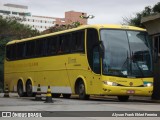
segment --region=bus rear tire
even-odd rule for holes
[[[118,96],[118,100],[122,102],[124,102],[128,101],[129,97],[130,96]]]
[[[81,100],[85,100],[89,99],[89,95],[86,94],[85,86],[83,81],[80,81],[78,87],[78,91],[79,97]]]
[[[19,82],[18,80],[17,89],[18,94],[20,97],[24,97],[25,95],[25,93],[23,89],[23,84],[21,80]]]
[[[33,97],[34,95],[32,91],[32,83],[29,79],[26,84],[26,93],[28,97]]]
[[[59,98],[61,95],[62,94],[56,93],[52,93],[52,97],[55,98]]]
[[[71,94],[62,94],[63,96],[63,98],[70,98],[71,96]]]

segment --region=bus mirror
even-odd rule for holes
[[[103,59],[104,55],[104,48],[103,41],[99,41],[100,54],[100,55]]]
[[[158,61],[158,52],[156,48],[155,49],[154,47],[153,58],[154,63],[157,63]]]

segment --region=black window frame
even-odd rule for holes
[[[99,61],[100,61],[99,65],[99,69],[97,70],[94,69],[93,66],[94,68],[93,63],[93,56],[94,58],[93,54],[93,50],[97,47],[98,47],[98,51],[100,52],[99,47],[99,41],[100,41],[98,33],[100,32],[96,29],[94,28],[87,28],[87,33],[86,37],[87,41],[86,39],[87,54],[87,57],[89,65],[92,70],[95,74],[101,74],[101,66],[100,53],[99,56]]]
[[[25,50],[25,58],[32,58],[35,57],[35,48],[36,48],[36,43],[35,43],[35,40],[31,40],[24,43],[26,44],[26,50]],[[31,46],[32,45],[32,46]],[[33,47],[34,46],[34,47]],[[32,49],[33,48],[33,49]]]
[[[50,36],[38,38],[26,41],[24,41],[7,45],[6,48],[6,60],[10,61],[27,59],[34,58],[43,57],[60,55],[76,53],[85,53],[85,37],[86,29],[83,29],[75,31]],[[72,49],[74,44],[72,43],[76,43],[78,40],[75,42],[73,42],[73,35],[76,34],[77,34],[77,38],[82,39],[78,41],[83,41],[78,43],[82,44],[79,46],[82,46],[82,49],[78,49],[74,50]],[[54,44],[54,52],[49,52],[51,51],[51,47],[50,49],[49,47]],[[63,52],[58,52],[60,48],[61,46],[62,48]],[[42,50],[39,51],[40,47]],[[64,41],[61,39],[62,37],[64,40]],[[22,46],[20,45],[23,44]],[[40,42],[42,43],[39,43]]]
[[[17,45],[16,56],[17,59],[23,59],[25,56],[25,52],[26,48],[25,50],[26,45],[25,42],[21,42],[16,44]],[[20,52],[19,53],[19,51],[20,51]]]
[[[59,35],[58,43],[58,47],[57,54],[66,54],[71,52],[71,43],[70,45],[71,41],[72,38],[71,33],[65,33],[67,34]]]
[[[58,36],[56,35],[57,36],[52,36],[44,38],[45,42],[45,55],[47,56],[56,55],[57,51],[57,46]],[[52,50],[54,49],[50,47],[52,47],[51,44],[52,46],[55,41],[55,51]],[[53,51],[53,52],[52,53],[52,51]]]
[[[45,41],[42,37],[41,39],[36,39],[35,42],[36,42],[35,45],[36,43],[35,48],[35,55],[36,57],[40,57],[45,55]]]
[[[72,32],[72,37],[71,44],[72,48],[71,46],[71,52],[74,53],[80,52],[83,53],[85,52],[85,29],[80,30],[75,32]],[[82,49],[79,49],[78,46],[80,45],[77,44],[81,41],[83,42],[79,43],[81,44],[80,47],[81,45]],[[81,40],[80,39],[81,35],[82,36]],[[83,35],[80,34],[82,33]]]

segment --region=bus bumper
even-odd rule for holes
[[[153,91],[153,87],[129,87],[115,86],[103,86],[103,93],[101,94],[108,95],[119,96],[123,95],[121,96],[125,95],[125,96],[127,95],[128,96],[132,95],[130,96],[151,96]]]

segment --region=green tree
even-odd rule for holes
[[[150,6],[146,6],[143,11],[136,13],[137,14],[133,17],[127,18],[129,17],[124,17],[123,20],[122,24],[130,25],[144,28],[146,27],[141,23],[141,18],[144,17],[157,13],[160,13],[160,2],[157,3],[157,4],[152,7]]]
[[[158,2],[152,9],[154,13],[160,13],[160,2]]]
[[[61,25],[56,25],[48,29],[41,33],[43,34],[52,33],[52,32],[56,32],[69,29],[75,28],[81,25],[82,24],[78,21],[76,22],[71,23],[73,24]]]

